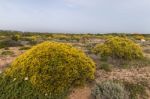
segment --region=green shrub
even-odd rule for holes
[[[4,73],[4,75],[10,77],[11,79],[16,78],[16,80],[22,81],[27,80],[30,84],[31,82],[32,87],[39,91],[43,94],[47,94],[49,96],[62,96],[63,93],[71,87],[84,84],[87,80],[90,80],[94,78],[95,64],[94,62],[81,51],[75,48],[68,44],[53,42],[45,42],[33,47],[20,56],[12,63],[11,67],[7,69]],[[7,94],[8,93],[15,93],[8,90]],[[10,81],[10,83],[8,85],[12,83]],[[16,96],[17,98],[20,96]],[[3,86],[5,85],[0,85]]]
[[[12,40],[7,39],[5,40],[0,41],[0,50],[2,48],[9,47],[13,47],[22,46],[22,44],[20,42]]]
[[[143,55],[142,50],[139,45],[136,44],[130,40],[126,38],[118,37],[112,37],[114,38],[109,38],[104,44],[100,44],[96,45],[94,49],[93,50],[94,53],[99,54],[102,58],[106,58],[111,57],[114,59],[122,59],[126,60],[139,59],[143,58]]]
[[[49,94],[45,94],[41,92],[34,87],[30,81],[20,80],[15,78],[11,78],[7,76],[4,77],[0,76],[1,77],[0,80],[0,99],[65,99],[66,97],[67,92],[65,92],[60,96],[53,96]]]
[[[67,41],[71,40],[71,37],[66,35],[60,34],[53,34],[53,39],[62,40],[66,40]]]
[[[38,37],[36,36],[31,36],[29,42],[30,45],[36,45],[38,42]]]
[[[147,95],[145,86],[141,84],[137,83],[137,84],[130,83],[128,82],[124,82],[125,87],[130,94],[129,95],[130,99],[147,99]],[[138,98],[139,97],[141,98]]]
[[[140,40],[145,39],[143,35],[137,35],[134,37],[136,40]]]
[[[4,51],[0,54],[5,56],[8,55],[14,55],[14,52],[12,51]]]
[[[82,36],[74,35],[72,36],[71,37],[72,40],[80,41],[81,37]]]
[[[15,34],[17,35],[12,35],[11,39],[15,41],[18,41],[20,39],[20,35],[19,35]]]
[[[24,47],[26,46],[22,47],[18,50],[27,50],[31,48],[29,47]]]
[[[100,65],[100,69],[102,69],[108,72],[111,72],[112,70],[112,66],[110,64],[106,63],[101,63]]]
[[[95,89],[92,91],[92,95],[94,95],[95,99],[128,99],[128,95],[124,88],[121,84],[113,82],[114,81],[105,81],[101,83],[96,85]]]
[[[26,36],[28,37],[23,37],[22,40],[24,41],[28,41],[28,44],[31,45],[35,45],[39,43],[40,43],[39,38],[39,36]]]

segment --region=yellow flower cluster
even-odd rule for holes
[[[68,88],[78,85],[83,84],[89,79],[94,79],[95,65],[95,63],[87,56],[82,51],[77,49],[68,44],[53,42],[49,42],[47,41],[35,46],[20,56],[13,62],[10,68],[9,68],[5,71],[5,75],[9,76],[13,78],[16,78],[16,80],[21,79],[29,81],[37,90],[39,90],[44,93],[49,94],[58,94],[62,93]]]
[[[109,38],[104,44],[100,44],[96,45],[94,49],[93,50],[94,53],[102,55],[100,56],[103,57],[109,57],[128,60],[134,59],[143,58],[143,55],[142,50],[140,46],[136,44],[132,41],[126,38],[120,37],[111,37],[113,38]]]

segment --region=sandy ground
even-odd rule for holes
[[[70,93],[69,99],[93,99],[93,97],[91,95],[91,88],[88,86],[84,86],[86,87],[74,89],[71,94]]]
[[[130,82],[135,83],[133,82],[147,81],[147,82],[150,88],[150,67],[143,67],[145,68],[135,69],[115,69],[111,72],[106,72],[102,70],[98,70],[96,73],[96,81],[97,83],[102,81],[109,80],[121,80]],[[93,99],[91,95],[91,90],[92,88],[87,86],[83,88],[79,88],[75,89],[74,90],[69,97],[69,99]],[[147,90],[148,94],[150,94],[149,90],[148,92]]]
[[[23,53],[23,51],[20,51],[19,48],[15,47],[10,47],[9,50],[14,52],[14,55],[8,56],[10,55],[6,56],[0,56],[0,70],[1,70],[11,63],[17,56]],[[2,52],[4,49],[1,49]]]
[[[106,72],[102,70],[98,70],[96,73],[96,82],[107,80],[119,80],[131,82],[143,81],[145,80],[149,82],[149,86],[150,84],[150,67],[143,67],[145,68],[140,68],[134,69],[136,68],[132,69],[115,69],[111,72]]]

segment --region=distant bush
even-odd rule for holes
[[[22,47],[18,50],[27,50],[31,48],[32,47],[28,47],[24,46],[25,47]]]
[[[34,41],[36,41],[38,38],[38,36],[31,36],[31,40]]]
[[[21,41],[27,41],[27,44],[31,45],[35,45],[39,43],[41,43],[41,39],[43,39],[41,37],[37,35],[38,36],[34,36],[30,35],[32,36],[25,36],[21,38]]]
[[[111,72],[112,70],[112,66],[110,64],[106,63],[101,63],[100,65],[100,69],[102,69],[108,72]]]
[[[92,95],[96,96],[95,97],[95,99],[128,99],[128,95],[124,88],[121,84],[113,82],[114,81],[105,81],[101,83],[96,85],[95,89],[92,91]]]
[[[20,39],[20,35],[19,35],[15,34],[17,35],[12,35],[11,39],[15,41],[18,41]]]
[[[90,80],[94,78],[95,65],[94,62],[81,51],[75,48],[68,44],[53,42],[45,42],[33,47],[20,56],[12,63],[11,67],[7,69],[4,73],[4,78],[5,80],[5,76],[10,78],[11,81],[7,80],[7,85],[3,84],[0,85],[0,89],[4,87],[4,92],[3,89],[0,95],[10,98],[12,98],[12,96],[16,95],[15,98],[21,99],[25,97],[27,97],[24,99],[44,99],[46,98],[40,98],[39,96],[35,97],[37,91],[38,92],[42,94],[45,94],[47,98],[45,99],[62,99],[64,98],[57,98],[62,96],[71,87],[84,84],[87,80]],[[11,83],[12,79],[16,79],[14,83]],[[10,86],[15,90],[10,90],[9,88]],[[21,84],[21,85],[18,83],[23,82],[25,83]],[[16,89],[20,89],[17,92]],[[10,97],[6,96],[9,94]],[[35,91],[35,95],[33,92],[34,91]],[[25,88],[29,88],[29,92],[28,89]],[[33,94],[33,98],[31,94]],[[30,97],[27,96],[29,95]]]
[[[139,45],[136,44],[130,40],[126,38],[118,37],[112,37],[114,38],[110,38],[103,44],[97,44],[93,50],[94,53],[98,54],[103,58],[108,59],[106,58],[110,57],[114,59],[122,59],[126,60],[139,59],[143,58],[143,55],[142,50]]]
[[[71,36],[72,41],[73,40],[80,41],[81,37],[82,36],[73,35],[75,36]]]
[[[7,39],[9,40],[4,40],[0,41],[0,50],[2,48],[9,47],[13,47],[22,46],[22,44],[18,41],[11,40]]]
[[[12,51],[4,51],[0,54],[3,55],[5,56],[6,55],[14,55],[14,52]]]
[[[38,36],[31,36],[29,40],[29,44],[32,45],[36,45],[38,42]]]
[[[136,40],[140,40],[145,39],[145,37],[141,35],[137,35],[134,37]]]
[[[62,40],[66,40],[67,41],[71,40],[71,37],[64,34],[65,35],[58,34],[60,35],[56,34],[54,35],[53,33],[53,39]]]

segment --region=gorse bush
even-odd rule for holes
[[[95,99],[128,99],[128,95],[124,88],[121,84],[111,81],[105,81],[96,85],[95,89],[93,89],[92,94],[93,96],[94,94]]]
[[[19,35],[15,34],[17,35],[12,35],[11,39],[15,41],[18,41],[20,39],[20,35]]]
[[[53,42],[45,42],[33,47],[17,58],[8,69],[5,70],[4,75],[5,76],[15,80],[16,82],[11,88],[16,87],[20,88],[18,84],[18,86],[16,86],[17,81],[25,81],[29,83],[26,83],[33,86],[29,89],[35,88],[34,89],[42,94],[46,94],[46,96],[51,96],[49,97],[57,96],[61,96],[71,87],[84,84],[87,80],[90,80],[94,78],[95,65],[94,62],[81,51],[75,48],[68,44]],[[13,90],[9,90],[7,93],[2,93],[6,95],[11,92],[11,95],[9,96],[13,95],[13,91],[15,95],[17,93]],[[21,99],[23,96],[17,96],[16,95],[17,99]],[[30,92],[27,91],[26,92],[29,96]],[[12,82],[8,83],[8,86],[12,84],[10,83]],[[5,87],[2,83],[1,87]],[[24,86],[21,84],[22,88],[27,86]],[[21,88],[19,93],[22,92]],[[36,97],[31,97],[32,99]],[[37,95],[38,99],[41,99],[38,97]],[[28,98],[30,97],[26,97],[26,99]],[[23,91],[25,91],[24,88]]]
[[[93,50],[94,53],[98,54],[103,58],[107,59],[108,57],[112,57],[114,59],[123,59],[127,60],[138,59],[143,58],[143,55],[142,50],[139,45],[136,44],[132,41],[126,38],[118,37],[114,37],[112,38],[108,38],[110,39],[106,40],[104,44],[97,44]]]
[[[136,40],[140,40],[145,39],[143,35],[137,35],[134,37]]]

